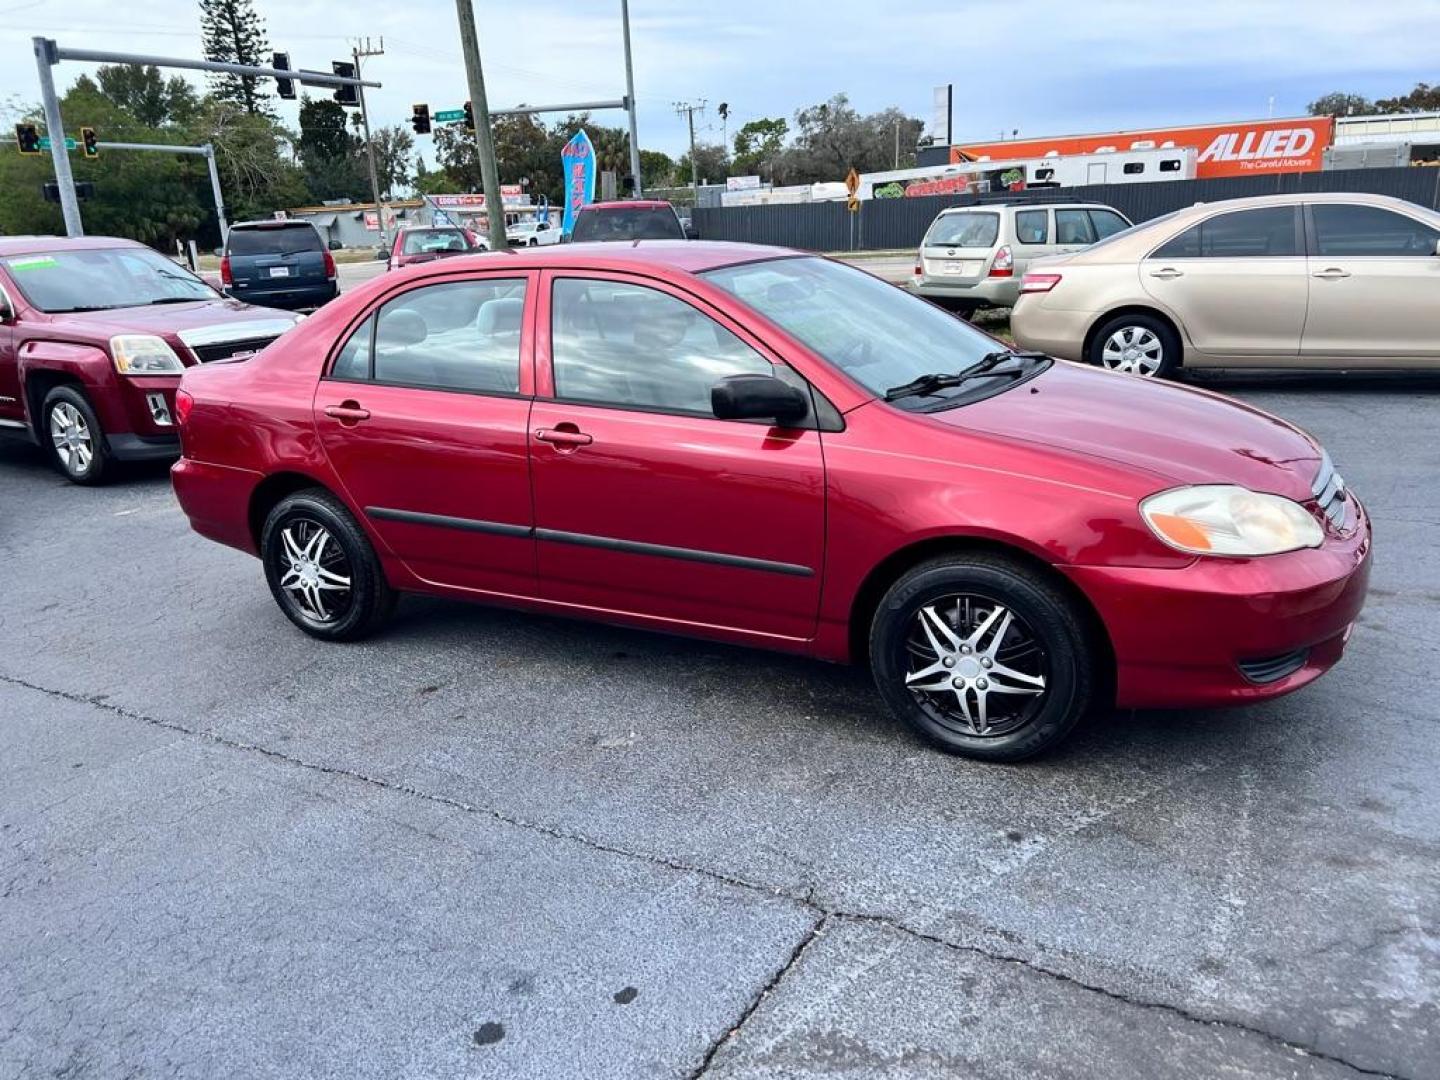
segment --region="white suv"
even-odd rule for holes
[[[1130,221],[1111,207],[1093,203],[1042,203],[1030,202],[980,204],[945,209],[935,218],[922,241],[912,283],[915,293],[967,315],[985,307],[1012,307],[1018,298],[1021,279],[1031,259],[1078,251],[1132,225]]]

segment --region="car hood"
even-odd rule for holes
[[[253,337],[277,336],[295,324],[295,317],[235,300],[217,298],[190,303],[144,306],[89,312],[74,312],[51,316],[51,326],[65,329],[67,336],[82,336],[95,341],[106,341],[116,334],[153,334],[189,345]]]
[[[1017,440],[1076,453],[1151,475],[1162,485],[1230,483],[1303,501],[1309,497],[1322,453],[1305,433],[1279,418],[1208,391],[1057,361],[1049,370],[1013,389],[973,404],[927,415],[939,422],[1009,440]]]

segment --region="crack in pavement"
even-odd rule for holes
[[[816,921],[770,980],[749,1003],[735,1024],[711,1044],[691,1080],[703,1075],[720,1049],[735,1037],[833,918],[863,925],[876,925],[947,949],[1013,965],[1130,1006],[1166,1013],[1189,1022],[1248,1034],[1292,1052],[1350,1069],[1358,1074],[1392,1080],[1409,1080],[1401,1075],[1365,1067],[1238,1020],[1206,1016],[1175,1004],[1131,996],[1046,966],[1033,959],[957,942],[914,927],[892,916],[827,907],[816,900],[814,886],[802,894],[658,854],[621,847],[578,832],[535,821],[345,767],[322,764],[256,744],[140,712],[110,702],[105,696],[90,696],[43,686],[19,677],[0,673],[0,683],[104,711],[119,717],[209,741],[226,748],[255,754],[298,768],[350,780],[477,815],[556,839],[576,843],[598,852],[633,859],[681,873],[694,874],[730,886],[789,900],[815,913]]]

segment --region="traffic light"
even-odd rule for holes
[[[473,133],[475,129],[474,115],[471,101],[467,100],[464,105],[464,112],[465,116],[464,123],[466,130]]]
[[[84,157],[92,159],[99,157],[98,139],[95,129],[91,127],[80,127],[82,153]]]
[[[17,146],[20,153],[24,155],[41,155],[40,138],[37,125],[32,123],[16,123],[15,128]]]
[[[296,96],[294,81],[290,79],[276,79],[277,96],[283,99],[294,100]],[[291,71],[289,54],[275,51],[272,55],[272,68],[285,71]]]
[[[431,118],[428,104],[421,103],[412,105],[412,116],[411,120],[412,128],[415,134],[429,134],[431,130]]]
[[[358,86],[348,84],[335,87],[334,100],[345,106],[355,106],[359,105]],[[332,61],[332,74],[347,78],[356,78],[356,67],[354,63],[342,61]]]

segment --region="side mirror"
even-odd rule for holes
[[[391,253],[389,249],[383,247],[378,249],[375,257],[377,261],[388,261],[390,257]]]
[[[694,225],[693,221],[686,221],[682,223],[684,235],[687,240],[697,240],[701,237],[698,228]]]
[[[711,388],[712,413],[719,419],[743,420],[754,419],[772,419],[780,426],[788,426],[804,419],[809,414],[809,399],[802,390],[771,375],[743,374],[728,377]]]

